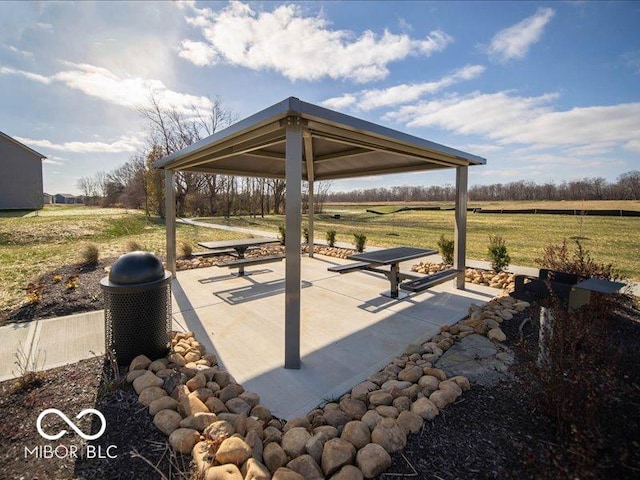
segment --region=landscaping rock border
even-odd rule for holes
[[[515,274],[506,272],[497,272],[475,268],[466,268],[465,273],[465,280],[470,283],[488,286],[494,288],[502,289],[507,293],[513,291],[515,284]],[[420,262],[419,264],[413,265],[412,270],[418,273],[427,274],[433,274],[453,267],[449,264],[440,263]]]
[[[330,478],[335,480],[373,478],[386,470],[391,464],[390,454],[405,449],[408,435],[418,433],[426,422],[431,421],[470,388],[470,381],[464,376],[447,377],[446,372],[433,366],[455,342],[473,334],[485,335],[497,342],[505,338],[498,324],[530,305],[502,295],[493,299],[483,307],[472,305],[469,310],[470,316],[456,325],[441,327],[440,333],[421,345],[409,345],[403,355],[396,357],[391,363],[338,399],[318,407],[306,416],[286,421],[276,418],[262,405],[258,394],[245,391],[190,332],[171,332],[171,352],[166,357],[153,361],[141,354],[132,361],[126,378],[139,396],[139,402],[147,407],[157,428],[167,435],[169,444],[176,452],[191,454],[196,471],[206,480],[226,479],[289,480]]]

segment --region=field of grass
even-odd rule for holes
[[[128,243],[135,240],[142,249],[165,255],[165,230],[163,221],[157,218],[146,218],[142,212],[122,209],[103,209],[79,206],[48,206],[38,212],[1,212],[0,217],[0,308],[14,305],[24,298],[23,288],[36,277],[58,266],[79,262],[81,246],[86,242],[95,243],[99,248],[101,258],[116,256],[126,253]],[[197,251],[196,242],[230,239],[244,237],[239,233],[177,224],[177,242],[189,242]]]
[[[553,243],[559,243],[566,239],[571,244],[573,238],[579,238],[597,262],[614,263],[625,278],[640,280],[640,217],[619,217],[489,214],[475,214],[468,212],[467,255],[470,259],[487,259],[487,247],[489,234],[501,235],[505,238],[512,265],[537,266],[536,259],[540,257],[544,246]],[[333,229],[337,231],[337,242],[352,243],[354,232],[363,232],[367,237],[367,245],[394,246],[404,245],[437,248],[437,241],[442,234],[453,239],[454,227],[454,211],[408,211],[378,215],[365,212],[372,205],[329,204],[325,207],[325,214],[315,216],[316,238],[324,239],[326,230]],[[264,218],[236,217],[227,221],[219,218],[211,219],[210,222],[274,231],[284,222],[284,217],[272,215]],[[554,208],[563,202],[543,202],[525,207],[517,203],[491,205],[498,208],[544,208]],[[616,207],[610,206],[600,208],[611,208],[638,209],[639,202],[618,202]],[[341,213],[339,221],[330,217],[332,213]],[[583,202],[589,206],[579,208],[597,208],[590,202]]]

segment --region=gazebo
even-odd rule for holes
[[[487,163],[484,158],[467,153],[290,97],[200,141],[155,162],[153,168],[165,169],[167,257],[167,268],[175,274],[176,248],[174,173],[179,171],[286,179],[285,207],[286,225],[285,258],[285,369],[300,369],[300,320],[301,260],[300,255],[302,212],[302,180],[308,181],[309,201],[308,215],[309,243],[313,245],[314,181],[451,168],[456,168],[455,234],[454,268],[461,271],[456,280],[456,288],[464,289],[468,167]]]

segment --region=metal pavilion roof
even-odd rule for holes
[[[246,176],[285,178],[285,146],[286,128],[288,124],[297,123],[302,127],[305,143],[302,173],[303,180],[325,180],[363,176],[418,171],[486,164],[484,158],[464,152],[312,104],[304,102],[294,97],[290,97],[196,143],[155,162],[153,167],[173,170]]]

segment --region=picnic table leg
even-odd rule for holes
[[[236,250],[238,254],[238,258],[240,259],[244,259],[247,248],[237,248]],[[238,276],[244,276],[245,274],[244,265],[240,265],[238,272]]]
[[[389,278],[391,286],[390,291],[390,298],[398,298],[399,291],[398,288],[398,282],[399,264],[392,264],[390,270]]]

